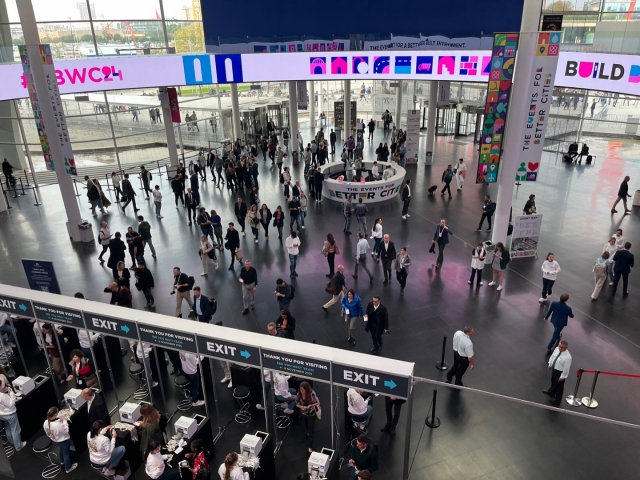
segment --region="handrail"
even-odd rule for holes
[[[607,375],[623,377],[638,378],[640,378],[640,375],[634,374],[627,374],[616,372],[610,372],[595,370],[582,370],[584,374],[585,373],[592,373],[594,374],[598,372],[602,375]]]

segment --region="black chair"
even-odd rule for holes
[[[246,400],[250,395],[250,389],[245,386],[234,387],[233,396],[237,403],[240,408],[235,417],[235,422],[242,424],[248,423],[251,419],[251,415],[249,411],[250,403]]]
[[[53,442],[48,436],[41,436],[36,439],[33,445],[33,449],[34,453],[49,462],[42,472],[42,477],[48,479],[56,477],[61,472],[62,468],[57,455],[54,453],[49,451]]]
[[[190,386],[190,380],[184,375],[179,375],[174,378],[174,384],[183,391],[184,399],[178,403],[177,409],[181,411],[186,411],[192,408],[193,404],[191,400],[191,392],[186,388]]]
[[[145,373],[143,363],[132,363],[129,367],[129,374],[131,378],[139,384],[139,386],[132,395],[134,399],[139,400],[143,400],[149,396],[149,391],[147,387],[147,379],[141,376]]]

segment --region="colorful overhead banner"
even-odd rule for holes
[[[525,116],[522,120],[525,124],[525,128],[520,140],[522,152],[518,159],[520,165],[516,174],[516,181],[536,181],[539,169],[549,115],[557,67],[561,36],[561,32],[539,32],[529,85],[528,97],[530,106]]]
[[[489,80],[485,109],[485,115],[481,139],[480,155],[476,179],[476,183],[496,183],[504,137],[504,132],[512,88],[512,82],[517,48],[519,37],[519,33],[499,33],[494,35],[494,44],[491,58]]]

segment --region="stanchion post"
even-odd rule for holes
[[[3,188],[2,192],[5,198],[5,202],[7,206],[7,209],[11,209],[13,208],[10,204],[8,200],[7,194],[5,190]]]
[[[436,410],[437,393],[437,389],[433,389],[433,397],[431,411],[431,417],[427,416],[425,423],[428,427],[433,428],[438,428],[441,424],[440,419],[435,416]]]
[[[582,375],[584,371],[582,368],[578,370],[576,384],[573,395],[566,396],[566,400],[569,405],[576,407],[582,405],[581,400],[577,396],[581,380]]]
[[[33,189],[35,200],[34,206],[40,206],[41,204],[38,199],[36,191],[36,187],[35,186],[31,189]]]
[[[445,361],[445,357],[446,345],[447,337],[445,336],[443,340],[442,352],[440,361],[436,363],[436,368],[439,370],[447,370],[448,366]]]
[[[81,195],[78,192],[76,179],[74,178],[72,179],[73,181],[76,193],[76,197],[78,197]]]
[[[157,168],[158,172],[158,176],[161,178],[163,174],[162,175],[161,167],[159,163],[159,160],[156,160]]]
[[[116,188],[111,185],[110,184],[110,175],[109,173],[105,173],[105,179],[107,187],[107,190],[112,191],[116,190],[114,189]]]
[[[588,397],[583,397],[582,402],[586,407],[591,408],[597,408],[598,404],[598,403],[593,397],[597,381],[600,371],[596,370],[590,392]]]

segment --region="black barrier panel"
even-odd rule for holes
[[[300,357],[292,354],[261,349],[263,368],[273,370],[284,372],[292,375],[320,380],[329,382],[331,378],[330,375],[330,363],[323,361],[311,358]]]
[[[403,398],[407,398],[409,393],[409,379],[405,377],[344,365],[333,363],[333,383],[347,387],[357,388],[371,392]]]
[[[109,335],[131,339],[138,340],[138,337],[136,329],[136,323],[132,321],[125,321],[125,320],[113,317],[95,314],[83,311],[83,313],[87,328],[92,331]]]
[[[223,340],[205,337],[198,335],[197,339],[200,353],[202,355],[236,363],[245,364],[260,367],[260,354],[258,348]]]
[[[196,344],[194,335],[186,332],[175,330],[170,330],[154,326],[150,326],[139,324],[140,338],[143,342],[158,346],[166,347],[174,349],[181,350],[193,353],[197,353]]]
[[[27,317],[33,318],[35,315],[30,300],[14,297],[4,295],[0,295],[0,311]]]
[[[84,329],[84,324],[81,311],[37,302],[33,302],[35,317],[40,320]]]

